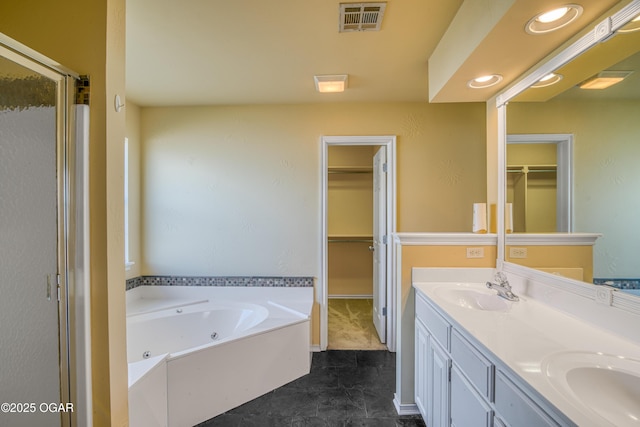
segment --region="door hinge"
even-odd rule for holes
[[[60,274],[57,274],[56,276],[57,294],[57,301],[59,302],[61,297],[60,286],[61,282],[61,278]]]
[[[449,363],[448,368],[448,382],[451,382],[452,372],[452,368],[451,363]]]
[[[387,307],[383,307],[382,310],[382,316],[387,316]]]
[[[383,235],[382,238],[382,243],[386,245],[388,242],[388,235]]]
[[[385,174],[386,173],[388,172],[388,166],[386,162],[384,164],[383,162],[382,169]]]

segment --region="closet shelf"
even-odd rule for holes
[[[365,174],[373,172],[373,166],[339,166],[333,167],[329,166],[328,169],[328,174]]]
[[[329,235],[327,241],[330,243],[373,243],[373,235]]]

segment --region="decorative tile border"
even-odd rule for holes
[[[134,289],[139,286],[229,286],[252,287],[314,287],[314,277],[263,277],[253,276],[249,277],[235,276],[226,277],[208,276],[141,276],[126,280],[126,290]]]
[[[594,284],[599,285],[606,285],[614,287],[620,289],[640,289],[640,279],[617,279],[597,278],[593,279]]]

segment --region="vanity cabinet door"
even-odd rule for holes
[[[426,328],[420,320],[416,319],[415,332],[415,400],[419,410],[424,419],[427,419],[427,413],[426,406],[428,401],[428,388],[429,384],[428,380],[429,344],[430,337]]]
[[[454,364],[451,370],[451,426],[460,427],[490,427],[493,413],[491,408],[475,390],[473,386],[465,379],[458,367]]]
[[[442,427],[450,425],[450,385],[449,376],[451,365],[451,359],[446,351],[445,352],[432,337],[428,342],[429,353],[428,367],[427,386],[429,392],[427,396],[427,425],[431,427]]]

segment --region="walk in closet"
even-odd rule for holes
[[[557,232],[557,161],[556,148],[555,144],[531,143],[533,144],[507,144],[507,202],[513,203],[513,232]]]
[[[373,156],[379,147],[369,146],[330,146],[328,153],[328,191],[327,195],[328,233],[328,285],[329,307],[329,348],[369,349],[373,339],[375,348],[385,348],[380,344],[374,342],[377,338],[372,319],[373,272]]]

